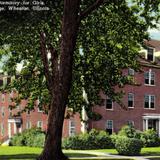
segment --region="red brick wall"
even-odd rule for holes
[[[104,117],[99,121],[90,122],[90,127],[100,129],[105,129],[107,120],[113,120],[114,133],[115,132],[116,132],[124,125],[128,123],[126,122],[130,120],[134,121],[134,124],[137,129],[142,130],[143,130],[143,121],[142,116],[145,114],[151,113],[160,114],[160,79],[159,81],[160,73],[160,69],[156,68],[152,68],[153,73],[154,71],[155,73],[155,86],[149,86],[144,84],[144,72],[139,73],[135,73],[135,77],[134,75],[135,80],[138,84],[142,84],[139,86],[135,86],[127,85],[121,90],[125,91],[126,95],[124,96],[122,100],[127,107],[128,103],[128,93],[134,93],[134,104],[135,104],[134,108],[128,108],[128,110],[127,111],[123,109],[116,103],[113,104],[113,110],[106,110],[105,106],[101,106],[101,107],[96,106],[94,107],[94,111],[96,111],[101,114]],[[147,94],[155,95],[155,109],[145,109],[144,106],[144,95]],[[142,71],[150,71],[148,70],[152,67],[142,67]],[[106,96],[101,93],[101,98],[106,98]],[[127,74],[129,70],[125,70],[124,73]]]
[[[0,141],[2,141],[8,137],[8,120],[10,116],[9,111],[9,107],[8,107],[11,103],[9,100],[9,98],[10,94],[5,94],[5,99],[3,103],[2,100],[2,93],[0,96]],[[27,121],[30,121],[31,123],[31,127],[36,127],[38,121],[42,121],[43,124],[42,129],[45,130],[47,129],[47,122],[48,116],[42,112],[40,112],[39,113],[38,108],[35,107],[35,110],[31,111],[30,111],[29,115],[28,112],[22,113],[20,117],[22,118],[22,130],[24,130],[26,129],[26,125]],[[80,133],[81,131],[81,123],[78,112],[77,114],[76,114],[70,118],[75,121],[76,126],[75,131],[76,129],[76,134]],[[69,123],[70,119],[65,119],[64,122],[63,133],[63,137],[68,137],[69,135]],[[12,112],[12,116],[16,114],[19,111],[24,108],[27,102],[28,101],[22,100],[21,104],[19,109],[13,109]],[[14,133],[14,126],[12,122],[11,124],[11,130],[12,136]],[[1,132],[1,124],[5,125],[4,126],[4,136]],[[4,116],[2,116],[2,106],[4,109]]]

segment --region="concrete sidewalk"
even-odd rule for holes
[[[142,160],[150,160],[146,157],[142,156],[129,156],[115,155],[107,153],[97,152],[82,151],[76,151],[76,153],[89,154],[91,154],[91,157],[73,157],[69,159],[84,159],[82,160],[89,159],[99,159],[97,158],[101,159],[105,159],[114,158],[115,160],[118,159],[122,159],[120,160],[125,159],[123,160],[127,159]],[[153,156],[147,156],[151,158]],[[75,151],[71,151],[72,153]],[[95,155],[96,157],[93,156]]]

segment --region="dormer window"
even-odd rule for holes
[[[147,60],[152,61],[154,61],[154,54],[153,56],[154,52],[153,48],[148,48],[147,51]]]

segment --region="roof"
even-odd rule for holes
[[[160,51],[160,40],[155,40],[151,39],[149,40],[144,40],[144,43],[146,46],[155,48],[155,51]]]

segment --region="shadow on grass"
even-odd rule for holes
[[[15,155],[0,155],[0,160],[35,160],[38,156],[38,154],[19,154]]]
[[[141,154],[144,156],[160,156],[160,152],[155,152],[153,151],[149,152],[149,151]]]
[[[38,154],[17,154],[13,155],[0,155],[0,160],[35,160],[38,156]],[[89,154],[77,153],[65,153],[66,156],[71,157],[96,157],[96,155]]]
[[[65,153],[66,156],[71,157],[96,157],[98,156],[93,154],[79,153]]]

